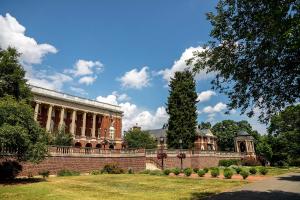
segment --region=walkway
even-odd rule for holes
[[[267,180],[260,181],[246,185],[241,188],[235,190],[231,192],[220,193],[220,194],[206,198],[206,199],[213,200],[266,200],[270,199],[275,200],[300,200],[300,173],[289,173],[284,175],[283,175],[266,179]]]

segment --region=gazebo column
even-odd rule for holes
[[[93,113],[92,129],[92,138],[95,139],[96,138],[95,134],[96,130],[96,113]]]
[[[39,111],[39,107],[40,103],[38,102],[36,102],[34,114],[34,120],[37,121],[37,119]]]
[[[50,131],[51,120],[52,116],[52,111],[53,107],[50,103],[48,110],[47,117],[46,130],[49,131]]]
[[[81,132],[82,130],[81,134],[81,137],[85,137],[86,125],[86,114],[87,114],[84,110],[83,116],[83,120],[82,127]]]

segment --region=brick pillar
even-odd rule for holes
[[[51,105],[49,105],[47,116],[46,130],[49,131],[50,131],[51,120],[52,116],[52,110],[53,106]]]

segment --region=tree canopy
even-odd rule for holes
[[[169,148],[180,148],[179,140],[182,139],[183,142],[182,145],[183,148],[189,148],[193,147],[195,139],[195,129],[197,125],[197,115],[196,111],[197,95],[196,91],[194,78],[191,72],[187,71],[180,72],[176,72],[174,78],[171,79],[169,86],[170,90],[167,105],[167,112],[169,115],[167,135],[167,142]]]
[[[148,131],[135,130],[131,130],[125,133],[124,139],[126,142],[129,148],[138,148],[151,149],[156,148],[157,144],[156,140],[150,135]]]
[[[259,108],[260,112],[259,118],[261,121],[268,122],[272,116],[286,107],[299,101],[300,95],[299,91],[300,85],[300,78],[299,80],[300,69],[300,1],[296,0],[285,1],[283,0],[272,0],[268,1],[262,0],[251,1],[247,0],[220,0],[216,7],[216,11],[208,13],[207,17],[212,26],[211,35],[212,39],[205,46],[203,51],[199,52],[195,52],[194,57],[187,62],[194,67],[194,71],[198,72],[206,68],[208,72],[216,72],[216,77],[212,82],[214,88],[227,95],[231,101],[227,104],[229,109],[234,109],[241,108],[242,113],[246,113],[251,117],[254,113],[254,108]]]

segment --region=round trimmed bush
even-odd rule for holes
[[[240,174],[240,173],[242,170],[242,168],[238,167],[236,168],[235,169],[236,173],[239,174]]]
[[[211,176],[213,177],[217,177],[221,174],[220,173],[218,168],[212,168],[211,171]]]
[[[257,171],[255,167],[251,167],[249,170],[250,174],[254,175],[258,172]]]
[[[232,170],[228,169],[226,170],[224,170],[223,174],[226,179],[231,179],[233,175],[233,174]]]
[[[199,177],[202,177],[207,173],[203,170],[198,170],[197,174],[198,174]]]
[[[175,168],[171,171],[176,175],[179,175],[181,171],[179,168]]]
[[[206,167],[202,169],[205,171],[206,174],[209,170],[210,169]]]
[[[192,174],[193,170],[190,168],[186,168],[184,169],[184,173],[186,176],[190,176]]]
[[[248,172],[244,170],[243,169],[240,173],[240,175],[244,178],[242,179],[246,179],[249,175],[249,172]]]
[[[260,174],[265,175],[268,173],[268,169],[265,167],[260,167],[259,170]]]
[[[162,172],[166,175],[168,175],[172,172],[171,171],[170,169],[166,169]]]
[[[193,170],[196,174],[199,170],[199,168],[194,168]]]

